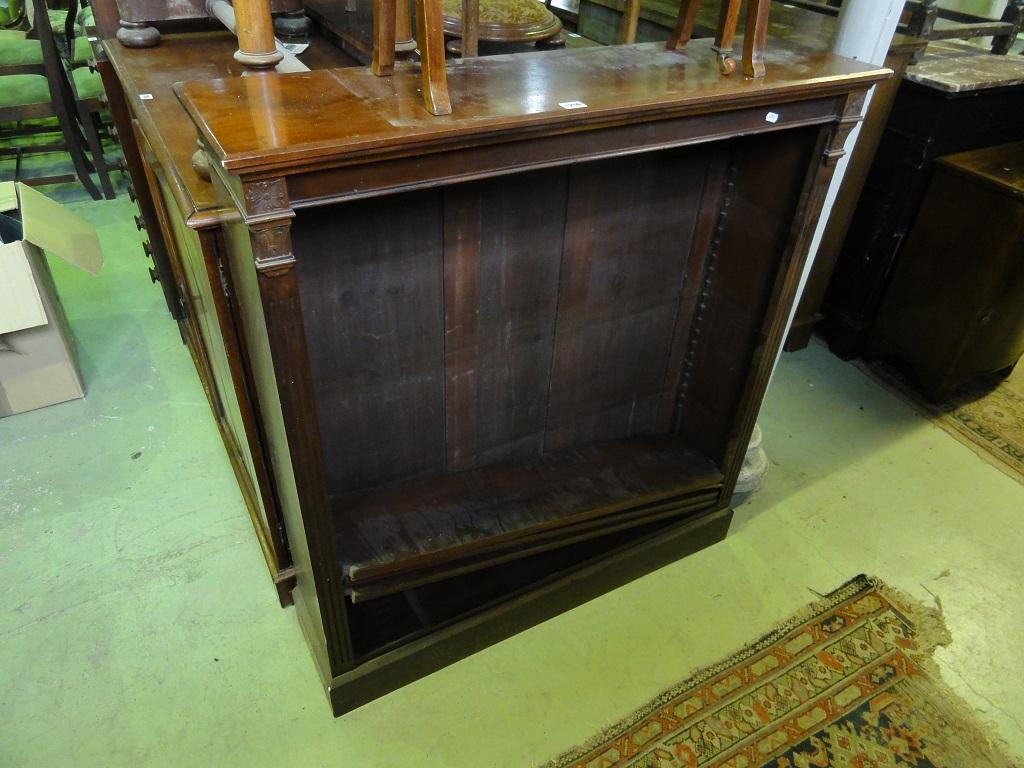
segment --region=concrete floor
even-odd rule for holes
[[[364,766],[525,767],[544,761],[639,705],[695,668],[713,662],[810,600],[860,572],[872,573],[924,600],[940,598],[955,642],[937,653],[946,681],[992,722],[1017,753],[1024,753],[1024,600],[1024,489],[820,346],[783,358],[761,419],[773,465],[763,490],[740,508],[728,540],[467,659],[335,721],[332,717],[292,611],[280,608],[188,354],[147,276],[129,201],[75,204],[99,225],[109,260],[98,279],[55,265],[64,301],[80,342],[89,398],[0,421],[0,766]]]

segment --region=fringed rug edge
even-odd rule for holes
[[[890,586],[877,577],[859,574],[829,593],[806,605],[775,625],[759,638],[727,656],[721,661],[699,669],[683,681],[664,690],[640,708],[623,718],[603,728],[585,742],[566,751],[554,759],[542,764],[537,768],[566,768],[618,734],[636,724],[681,694],[746,659],[774,643],[803,623],[869,588],[874,588],[901,610],[913,626],[922,647],[917,661],[922,665],[943,697],[945,708],[968,725],[964,732],[973,730],[997,760],[1003,761],[1010,768],[1017,764],[1009,758],[1008,744],[996,734],[995,725],[982,718],[946,684],[932,655],[937,647],[949,645],[952,640],[939,605],[928,606],[899,589]]]
[[[907,382],[903,380],[888,366],[859,359],[852,362],[854,366],[879,386],[894,396],[941,431],[947,433],[981,460],[1019,483],[1024,484],[1024,472],[1013,460],[993,451],[991,445],[982,439],[955,417],[955,410],[946,410],[941,406],[927,403]]]

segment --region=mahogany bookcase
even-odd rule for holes
[[[722,77],[706,41],[692,41],[683,53],[648,44],[487,57],[448,65],[454,114],[435,118],[422,108],[416,65],[401,65],[390,79],[354,69],[188,82],[175,87],[210,159],[243,355],[296,570],[295,607],[337,715],[726,535],[730,497],[782,337],[808,245],[836,162],[867,89],[889,71],[802,49],[771,48],[766,78]]]

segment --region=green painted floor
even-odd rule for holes
[[[89,398],[0,421],[0,766],[162,766],[529,767],[580,741],[700,666],[713,662],[810,600],[860,572],[874,573],[923,600],[940,599],[955,642],[938,655],[946,681],[991,721],[1016,752],[1024,754],[1024,599],[1024,489],[819,346],[783,358],[761,418],[772,467],[763,490],[739,509],[728,540],[465,660],[335,721],[291,610],[280,608],[188,354],[148,278],[128,200],[74,204],[99,225],[109,261],[97,279],[54,266],[66,307],[81,344]]]

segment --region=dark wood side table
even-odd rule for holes
[[[834,352],[845,359],[861,353],[881,301],[930,182],[934,160],[940,156],[1018,140],[1024,135],[1024,66],[1019,55],[996,56],[963,42],[932,42],[920,63],[907,69],[841,250],[821,309],[825,319],[819,325]]]
[[[933,401],[943,401],[958,386],[982,374],[1009,372],[1024,352],[1024,141],[946,156],[935,161],[931,182],[872,328],[869,348],[875,354],[893,354],[909,364],[922,391]]]
[[[269,468],[263,433],[228,274],[223,267],[222,206],[217,202],[211,182],[198,176],[190,161],[197,147],[195,129],[172,90],[173,84],[184,79],[238,77],[242,67],[232,58],[238,42],[228,31],[164,34],[161,45],[146,49],[129,49],[109,37],[97,49],[97,65],[102,77],[140,211],[136,224],[147,231],[149,241],[146,246],[155,263],[154,279],[158,279],[201,379],[282,604],[289,604],[295,577],[286,535],[278,510],[278,495]],[[315,38],[302,58],[308,66],[322,68],[343,66],[355,63],[326,41]]]
[[[342,713],[726,535],[731,513],[728,505],[777,353],[823,196],[868,88],[890,72],[832,56],[780,49],[763,79],[723,78],[707,41],[693,41],[679,54],[653,43],[484,57],[448,68],[453,114],[435,118],[422,107],[417,68],[400,64],[389,79],[358,69],[184,83],[176,87],[206,146],[224,216],[223,243],[276,487],[296,566],[295,608],[336,713]]]

